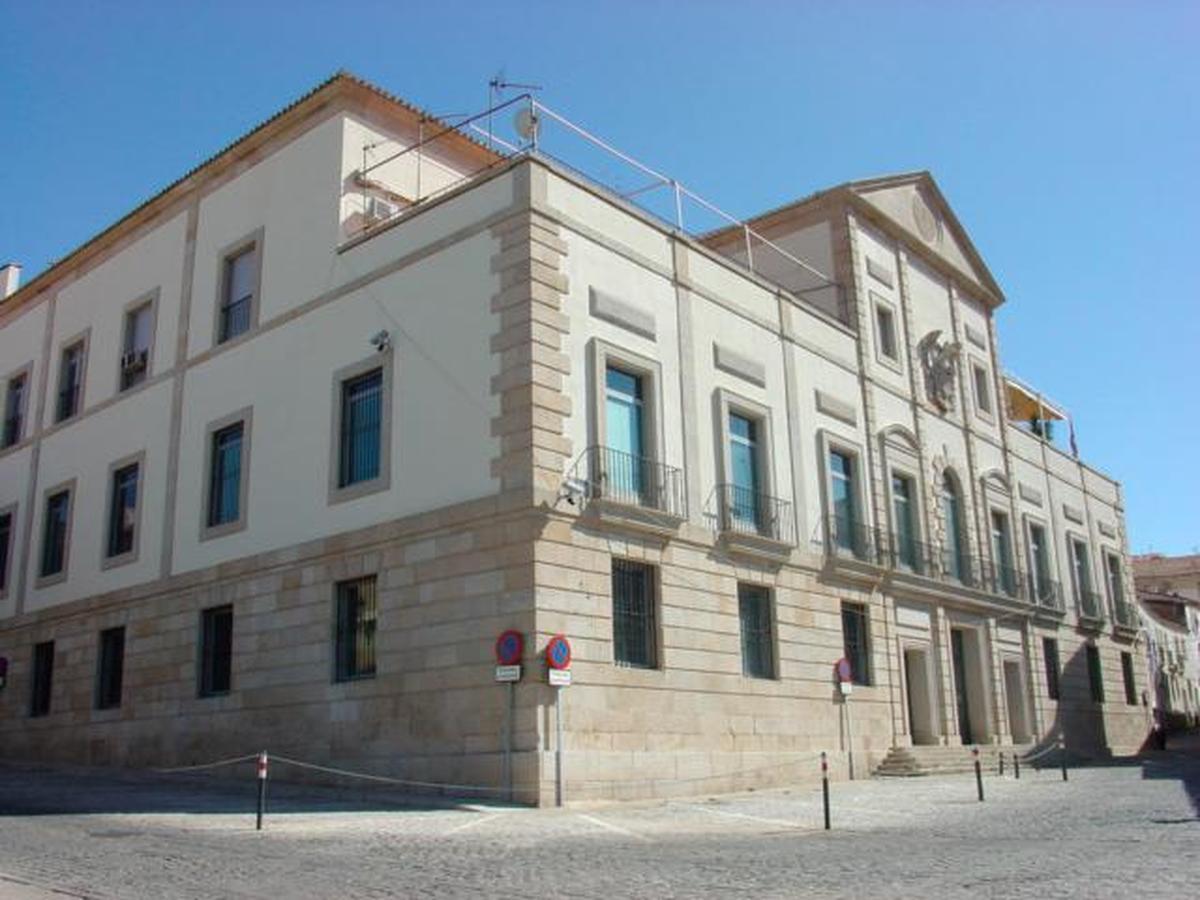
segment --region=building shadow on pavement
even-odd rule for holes
[[[1200,818],[1200,729],[1181,733],[1177,732],[1168,736],[1166,750],[1144,749],[1140,759],[1143,778],[1148,780],[1177,779],[1187,793],[1194,815],[1192,819],[1164,821],[1159,824],[1167,824],[1179,821],[1195,821]]]
[[[258,788],[253,763],[231,776],[162,773],[117,769],[5,762],[0,763],[0,817],[99,814],[255,814]],[[269,780],[266,804],[270,815],[328,812],[366,812],[459,809],[481,805],[504,805],[485,799],[409,793],[389,786],[344,787]]]

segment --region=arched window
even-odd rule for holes
[[[945,539],[943,563],[945,572],[963,583],[970,583],[970,572],[965,553],[965,534],[963,525],[962,500],[957,480],[951,471],[944,472],[942,487],[942,509],[945,528]]]

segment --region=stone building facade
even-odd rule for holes
[[[1171,557],[1152,553],[1132,557],[1132,562],[1142,627],[1148,650],[1149,676],[1155,705],[1174,726],[1200,724],[1200,555],[1195,554]]]
[[[1140,745],[1149,721],[1136,697],[1140,659],[1120,486],[1011,416],[1031,395],[1001,369],[994,314],[1005,298],[931,178],[925,172],[842,185],[729,230],[691,237],[535,150],[502,155],[349,75],[335,76],[0,302],[0,344],[8,417],[0,465],[0,525],[5,547],[0,636],[8,683],[0,692],[0,745],[8,755],[133,765],[193,763],[259,749],[403,778],[486,786],[536,804],[554,798],[555,699],[538,654],[552,635],[567,634],[574,648],[573,681],[561,705],[569,799],[649,797],[780,784],[814,776],[817,754],[829,751],[836,775],[873,769],[894,746],[1037,743],[1064,731],[1078,753],[1124,752]],[[524,678],[511,693],[493,680],[493,639],[509,627],[525,634]],[[833,672],[840,657],[852,661],[852,691],[844,695]]]

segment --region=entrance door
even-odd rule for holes
[[[928,745],[938,743],[933,722],[933,709],[931,701],[931,688],[928,664],[929,656],[925,650],[913,648],[904,649],[905,680],[910,734],[914,745]]]
[[[1010,732],[1015,743],[1028,743],[1031,739],[1026,710],[1024,680],[1022,676],[1020,663],[1014,660],[1005,660],[1003,664],[1004,679]]]
[[[951,639],[952,661],[959,731],[964,745],[974,743],[968,694],[964,632],[960,629],[951,629]]]

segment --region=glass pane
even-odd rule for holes
[[[856,517],[852,461],[847,455],[837,452],[830,452],[831,483],[835,537],[837,544],[844,549],[853,549],[855,545],[855,535]]]
[[[730,413],[729,418],[730,448],[730,470],[732,482],[731,513],[736,522],[757,524],[759,508],[759,481],[757,435],[757,423],[745,417]]]
[[[254,282],[256,251],[254,247],[250,247],[227,261],[226,306],[253,296]]]
[[[643,489],[644,425],[643,385],[640,377],[611,367],[606,370],[605,438],[608,449],[614,452],[606,454],[605,472],[609,491],[618,496],[639,497]]]
[[[376,478],[380,475],[382,403],[382,370],[378,370],[345,383],[343,387],[341,450],[339,486],[343,487]]]

